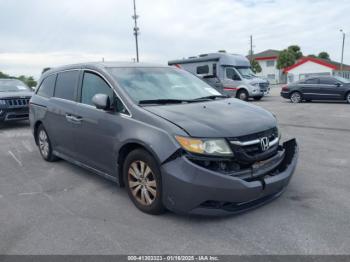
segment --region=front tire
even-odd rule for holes
[[[239,90],[237,94],[237,98],[244,101],[247,101],[249,97],[249,95],[247,91],[243,89]]]
[[[162,214],[165,210],[162,200],[162,193],[161,172],[155,159],[146,151],[142,149],[137,149],[133,151],[126,157],[123,168],[123,175],[127,191],[130,198],[136,207],[143,212],[154,215]]]
[[[38,128],[37,133],[37,141],[40,153],[44,160],[48,161],[49,162],[53,162],[58,160],[59,159],[55,156],[53,154],[52,144],[51,143],[48,135],[47,132],[43,126],[44,125],[40,125]]]
[[[292,93],[290,97],[291,102],[294,103],[301,103],[302,99],[302,96],[300,92],[295,91],[295,92]]]
[[[346,96],[347,103],[349,103],[350,105],[350,92],[348,92]]]

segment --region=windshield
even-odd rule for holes
[[[155,100],[192,100],[212,96],[220,96],[221,94],[213,88],[195,76],[185,71],[173,68],[143,68],[132,67],[128,68],[108,68],[108,70],[119,84],[130,96],[135,102],[140,103],[140,101]]]
[[[21,81],[20,80],[8,79],[0,79],[0,92],[15,92],[26,91],[30,91],[29,87]]]
[[[350,83],[350,80],[339,76],[335,76],[335,78],[339,81],[343,83]]]
[[[243,77],[249,79],[255,77],[255,75],[251,68],[249,67],[235,67],[239,72],[242,76]]]

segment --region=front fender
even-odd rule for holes
[[[153,125],[131,118],[130,118],[128,122],[127,132],[121,132],[118,137],[116,144],[115,142],[114,152],[116,159],[118,159],[119,153],[124,146],[128,144],[139,144],[153,154],[158,163],[162,163],[171,156],[174,152],[180,148],[180,146],[175,139],[174,134],[172,134],[163,129],[157,127]]]

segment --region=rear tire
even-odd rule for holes
[[[261,100],[263,96],[260,96],[252,98],[256,101],[260,101]]]
[[[244,101],[247,101],[249,97],[249,95],[247,91],[243,89],[239,90],[237,94],[237,98]]]
[[[37,133],[37,137],[36,137],[39,149],[39,151],[44,160],[49,162],[53,162],[58,160],[58,158],[54,155],[53,154],[52,144],[51,143],[48,135],[43,125],[40,125],[38,128]]]
[[[162,190],[161,173],[158,164],[151,154],[142,149],[137,149],[129,153],[125,160],[123,167],[123,176],[127,191],[130,198],[136,207],[143,212],[154,215],[158,215],[165,212],[165,208],[162,202]]]
[[[302,96],[300,92],[296,91],[294,92],[290,95],[290,99],[292,103],[301,103],[302,101]]]

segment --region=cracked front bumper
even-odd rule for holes
[[[178,213],[186,213],[211,215],[230,214],[237,213],[251,209],[264,204],[278,197],[284,190],[288,184],[292,176],[296,166],[298,157],[298,148],[295,138],[286,142],[282,145],[284,152],[283,157],[276,168],[274,165],[271,170],[265,167],[266,173],[255,177],[257,170],[252,171],[252,179],[247,180],[213,171],[200,166],[192,162],[183,156],[162,165],[163,202],[168,209]]]

